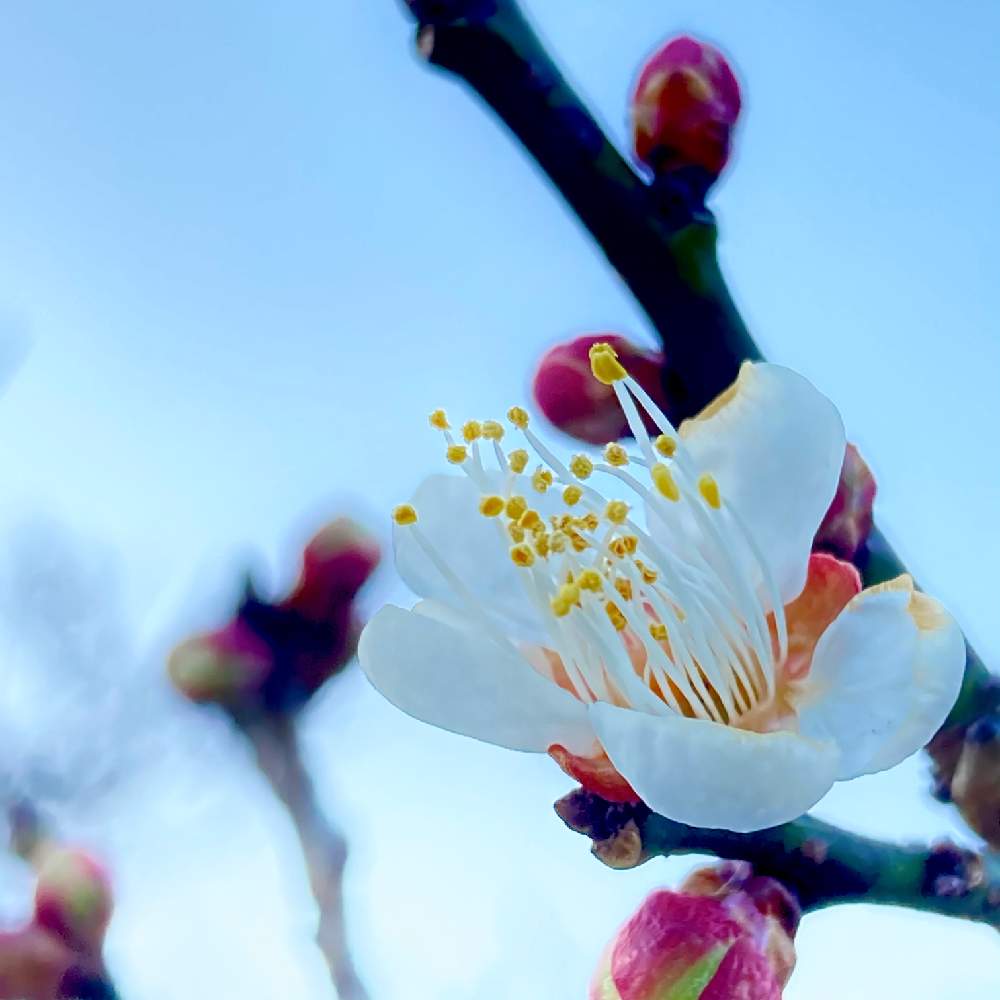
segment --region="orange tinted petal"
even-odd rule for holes
[[[611,802],[635,803],[641,800],[629,784],[614,767],[604,750],[596,743],[593,755],[587,757],[574,755],[561,745],[554,744],[548,748],[548,752],[565,773],[577,781],[587,790]]]

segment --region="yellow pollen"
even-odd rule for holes
[[[596,343],[589,349],[589,358],[593,375],[597,380],[606,385],[610,385],[627,377],[627,372],[618,359],[618,355],[609,343]]]
[[[508,533],[514,543],[520,543],[524,541],[525,537],[525,531],[517,523],[513,523],[508,524]]]
[[[429,421],[432,427],[441,430],[446,430],[450,427],[444,409],[436,409],[429,416]]]
[[[624,501],[619,500],[609,501],[605,510],[605,516],[611,523],[619,525],[624,523],[628,519],[629,507]]]
[[[624,535],[622,539],[626,552],[630,555],[634,555],[636,553],[638,546],[638,538],[634,535]]]
[[[627,620],[625,616],[614,602],[608,601],[605,606],[605,610],[612,624],[617,631],[623,631],[627,626]]]
[[[618,443],[609,443],[604,450],[604,459],[611,465],[615,467],[621,467],[627,465],[629,461],[628,455],[626,449]]]
[[[611,540],[608,546],[609,550],[616,556],[619,558],[624,558],[628,553],[623,539],[619,537]]]
[[[575,523],[578,528],[583,528],[590,531],[596,531],[600,524],[598,516],[594,512],[589,512],[581,518],[576,519]]]
[[[620,577],[615,580],[614,584],[615,588],[625,601],[631,601],[633,596],[633,591],[631,582],[624,577]]]
[[[593,471],[593,462],[586,455],[580,454],[573,456],[570,462],[569,467],[573,475],[579,479],[584,480],[590,477]]]
[[[507,415],[509,421],[516,427],[520,429],[526,429],[529,423],[529,415],[524,409],[518,406],[514,406],[509,409]]]
[[[571,544],[574,550],[579,553],[584,551],[589,547],[589,542],[581,535],[574,531],[569,531],[568,536]]]
[[[481,497],[479,508],[480,513],[487,517],[496,517],[504,511],[505,506],[505,502],[502,497],[495,495]]]
[[[511,469],[515,474],[519,474],[523,472],[529,460],[529,454],[523,449],[517,449],[508,454],[508,461]]]
[[[542,558],[546,558],[549,554],[550,548],[549,538],[547,534],[541,534],[536,537],[534,545],[537,555]]]
[[[600,574],[593,570],[583,570],[577,580],[579,588],[593,592],[599,592],[602,588],[602,583]]]
[[[521,528],[527,530],[531,530],[541,523],[541,519],[537,510],[531,509],[526,509],[517,522]]]
[[[523,496],[513,495],[507,501],[505,510],[507,517],[513,520],[519,520],[528,508],[526,500]]]
[[[488,440],[499,441],[503,439],[505,431],[502,425],[498,422],[494,420],[485,420],[482,425],[482,436]]]
[[[545,493],[553,483],[553,475],[551,471],[542,467],[538,467],[535,471],[532,477],[532,485],[535,490],[540,493]]]
[[[448,447],[446,453],[446,457],[449,462],[453,464],[461,464],[467,459],[468,455],[467,448],[463,445],[459,445],[455,444]]]
[[[655,583],[658,577],[657,572],[653,570],[640,560],[636,560],[636,565],[640,572],[645,583],[650,584]]]
[[[666,626],[661,623],[654,623],[649,626],[649,632],[653,639],[660,642],[668,640],[668,631]]]
[[[554,532],[550,537],[550,547],[553,552],[560,553],[565,551],[566,543],[566,535],[562,532]]]
[[[395,507],[392,512],[392,517],[395,523],[402,526],[407,526],[415,524],[418,519],[417,513],[414,507],[409,504],[402,504]]]
[[[706,473],[699,478],[698,485],[699,492],[707,504],[712,508],[717,510],[721,508],[721,498],[719,488],[717,483],[711,475]]]
[[[510,550],[510,555],[513,562],[518,566],[524,568],[531,567],[535,561],[535,555],[532,549],[526,544],[521,543],[513,546]]]
[[[469,444],[479,439],[482,435],[482,426],[479,421],[473,420],[469,420],[463,425],[462,432],[464,440]]]
[[[661,495],[672,502],[676,502],[680,500],[680,491],[669,469],[661,463],[655,463],[651,470],[651,476],[656,487]]]
[[[578,604],[580,595],[578,586],[573,583],[568,583],[561,586],[550,602],[550,606],[554,614],[558,617],[563,617],[570,613],[572,608]]]
[[[570,485],[564,488],[562,496],[564,502],[569,506],[574,506],[580,501],[583,495],[583,490],[578,486],[574,485]]]
[[[654,442],[654,446],[658,453],[668,458],[673,457],[677,449],[677,443],[675,439],[669,436],[660,434]]]

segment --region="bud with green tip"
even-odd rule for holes
[[[111,917],[113,905],[110,881],[107,872],[90,854],[78,848],[60,847],[49,851],[40,865],[35,894],[35,924],[46,929],[76,951],[92,955],[100,955],[106,929]]]

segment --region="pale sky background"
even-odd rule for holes
[[[553,339],[600,328],[650,340],[644,319],[560,201],[494,121],[453,82],[417,64],[410,27],[394,0],[160,2],[0,0],[0,354],[8,380],[0,404],[0,538],[4,539],[0,729],[5,777],[24,782],[40,768],[84,789],[52,800],[61,824],[104,851],[117,874],[119,902],[107,953],[126,1000],[321,1000],[331,995],[309,939],[313,915],[285,822],[224,725],[173,700],[162,678],[161,656],[187,625],[211,623],[240,563],[251,559],[277,584],[291,575],[293,549],[320,520],[346,503],[384,533],[387,512],[441,456],[424,416],[434,406],[482,417],[523,399],[533,358]],[[747,318],[769,357],[803,371],[836,401],[880,479],[880,519],[924,583],[950,605],[988,660],[1000,663],[995,567],[999,561],[1000,295],[995,234],[1000,228],[1000,77],[995,70],[1000,7],[994,0],[778,3],[774,0],[533,0],[525,5],[614,136],[624,138],[624,95],[643,54],[666,34],[693,29],[732,54],[748,97],[737,162],[716,196],[725,266]],[[550,811],[569,783],[552,764],[430,730],[392,710],[354,673],[327,692],[307,718],[308,749],[324,798],[351,832],[350,921],[358,959],[376,1000],[579,1000],[603,944],[651,887],[677,880],[693,861],[655,862],[629,874],[605,870]],[[996,998],[1000,984],[1000,937],[986,929],[905,911],[845,906],[805,920],[790,1000]],[[916,758],[890,773],[837,787],[816,812],[867,833],[928,840],[960,831],[947,809],[926,797],[926,763]],[[2,913],[12,920],[27,906],[28,876],[8,859],[0,867]],[[109,761],[126,769],[117,791],[95,794]],[[387,570],[368,604],[399,590]]]

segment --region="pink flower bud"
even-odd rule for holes
[[[234,704],[259,688],[271,669],[272,655],[270,647],[238,617],[221,629],[195,636],[177,646],[168,658],[168,672],[174,686],[192,702]]]
[[[338,518],[325,526],[313,537],[304,550],[302,570],[297,585],[282,604],[310,618],[321,619],[328,616],[334,606],[348,602],[354,597],[378,565],[381,555],[378,543],[356,523],[347,518]]]
[[[821,524],[814,541],[814,548],[829,551],[847,561],[851,561],[868,538],[873,526],[873,505],[876,493],[876,483],[870,469],[853,444],[848,444],[836,494]]]
[[[794,964],[793,937],[797,926],[798,908],[793,897],[776,880],[754,877],[749,865],[737,861],[694,873],[678,892],[659,890],[652,893],[609,945],[591,985],[590,1000],[752,1000],[780,1000],[782,989]]]
[[[716,48],[688,36],[681,36],[666,43],[647,60],[637,81],[631,103],[634,148],[637,159],[659,173],[691,166],[701,168],[714,178],[720,174],[729,158],[731,135],[741,108],[740,86],[725,58]]]
[[[565,433],[588,443],[601,444],[628,436],[627,424],[612,387],[597,380],[593,375],[589,358],[589,350],[595,343],[606,342],[614,348],[621,363],[662,408],[666,408],[661,387],[660,375],[664,360],[662,354],[641,349],[624,338],[613,334],[589,334],[553,347],[541,358],[533,380],[533,393],[537,404],[548,420]]]
[[[54,848],[44,859],[39,870],[35,896],[35,924],[46,929],[76,951],[91,955],[99,955],[113,906],[110,881],[105,869],[90,855],[78,848]]]

